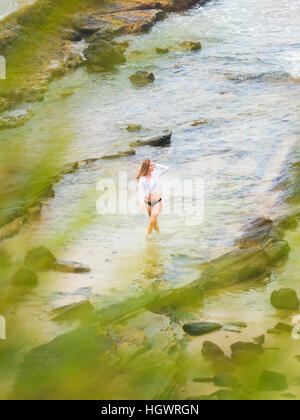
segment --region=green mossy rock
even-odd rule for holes
[[[57,260],[50,250],[45,247],[42,246],[31,250],[27,252],[24,262],[26,267],[33,270],[38,271],[48,271],[53,269],[53,267]]]
[[[14,286],[15,286],[23,288],[34,288],[38,286],[38,278],[35,272],[29,269],[25,268],[20,268],[14,275],[11,279],[10,283]]]
[[[287,379],[285,375],[274,372],[269,371],[265,371],[261,374],[258,385],[258,389],[262,391],[283,391],[287,389],[288,388]]]
[[[152,72],[142,71],[137,71],[137,72],[130,76],[130,78],[129,78],[131,83],[136,86],[142,87],[154,82],[155,81],[155,77],[153,73]]]
[[[287,310],[297,310],[299,307],[299,299],[295,290],[287,288],[284,288],[277,291],[274,291],[271,296],[271,302],[272,306],[276,309]]]

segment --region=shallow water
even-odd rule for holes
[[[277,196],[271,189],[297,140],[299,115],[299,89],[300,67],[299,19],[300,0],[292,0],[283,4],[275,4],[269,0],[223,0],[179,14],[172,14],[146,35],[124,37],[130,42],[127,64],[111,75],[88,74],[83,68],[53,84],[43,103],[34,105],[35,117],[23,127],[9,132],[10,141],[26,143],[29,157],[38,154],[42,143],[51,141],[55,133],[73,138],[68,153],[62,157],[67,162],[128,149],[129,143],[137,138],[155,136],[165,129],[173,130],[172,147],[156,149],[139,148],[136,156],[112,161],[98,162],[65,177],[55,188],[56,196],[44,206],[42,220],[7,243],[13,247],[16,241],[34,239],[34,244],[45,243],[45,235],[55,237],[61,223],[66,221],[83,192],[89,190],[92,198],[91,226],[79,234],[75,232],[69,241],[64,244],[64,258],[82,262],[91,266],[93,272],[84,276],[55,275],[52,281],[43,285],[34,298],[46,305],[57,306],[82,299],[82,294],[74,295],[79,288],[86,287],[84,294],[100,305],[107,301],[121,299],[126,295],[151,288],[175,287],[198,278],[199,272],[194,266],[231,250],[247,219],[275,213]],[[104,178],[111,178],[117,181],[120,170],[127,170],[129,179],[133,178],[135,169],[146,156],[171,168],[165,179],[203,179],[205,187],[205,218],[201,225],[188,226],[189,215],[162,215],[160,219],[162,234],[147,242],[144,238],[147,220],[144,216],[119,215],[101,216],[96,214],[97,182]],[[173,46],[185,40],[202,41],[203,49],[199,52],[170,51],[168,55],[158,56],[155,51],[156,46]],[[154,71],[156,78],[155,83],[144,88],[132,88],[127,77],[139,68]],[[129,134],[125,128],[130,123],[142,124],[144,128],[140,134]],[[192,122],[204,118],[208,124],[193,127]],[[176,202],[181,199],[177,191],[172,198]],[[254,298],[250,289],[247,295],[250,301]],[[7,133],[2,132],[0,139],[7,139]],[[236,299],[242,299],[239,291]]]

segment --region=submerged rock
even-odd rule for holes
[[[33,270],[38,271],[48,271],[53,269],[53,267],[57,260],[50,250],[45,247],[42,246],[31,250],[27,252],[24,262],[26,267]]]
[[[267,255],[269,260],[269,264],[274,264],[288,257],[289,253],[290,253],[291,249],[288,242],[284,240],[277,240],[273,239],[269,241],[264,245],[264,250]]]
[[[198,51],[202,49],[202,45],[201,42],[187,41],[181,43],[180,44],[184,49],[192,51]]]
[[[52,311],[52,320],[57,321],[72,321],[78,319],[86,319],[93,313],[94,309],[93,305],[88,301],[85,300],[78,303],[76,303],[58,308]]]
[[[130,80],[133,85],[141,87],[154,82],[155,81],[155,77],[153,73],[152,72],[142,71],[138,71],[129,77]]]
[[[13,286],[15,286],[23,288],[34,288],[38,286],[38,278],[35,272],[29,269],[25,268],[20,268],[14,275],[11,279],[10,282]]]
[[[126,129],[127,131],[132,132],[136,132],[141,130],[142,129],[142,125],[138,124],[131,124],[127,126]]]
[[[231,359],[231,360],[234,365],[241,366],[255,364],[258,362],[258,358],[255,352],[244,350],[239,350],[241,351],[236,351],[232,354]]]
[[[227,388],[235,387],[238,383],[238,379],[235,377],[227,373],[217,373],[214,378],[214,382],[215,386],[217,386]]]
[[[198,336],[207,334],[214,331],[222,329],[223,327],[222,325],[217,323],[203,322],[194,322],[187,324],[183,325],[183,330],[188,334],[192,336]]]
[[[240,351],[245,351],[249,352],[258,353],[260,354],[263,353],[263,349],[261,345],[248,342],[238,342],[231,345],[231,349],[233,353]]]
[[[76,262],[62,261],[56,261],[53,266],[53,269],[60,272],[67,273],[86,273],[91,271],[91,269],[89,266],[81,264]]]
[[[92,43],[85,51],[84,49],[84,54],[87,60],[87,64],[92,71],[101,71],[114,68],[114,66],[124,64],[126,60],[124,53],[116,46],[110,42],[100,39],[99,41]]]
[[[0,118],[0,130],[19,127],[25,124],[28,120],[32,118],[34,114],[31,110],[17,110],[19,111],[14,111],[7,113],[6,113],[1,117]]]
[[[284,332],[290,334],[292,333],[293,329],[293,327],[287,324],[281,322],[279,323],[275,326],[275,330],[282,332]]]
[[[159,147],[166,146],[170,145],[171,141],[172,133],[171,131],[167,131],[166,133],[162,135],[152,139],[146,140],[140,140],[136,142],[131,143],[130,146],[131,147],[139,147],[146,146]]]
[[[258,389],[262,391],[283,391],[287,389],[288,387],[287,383],[287,379],[285,375],[274,372],[269,371],[265,371],[261,374],[258,385]]]
[[[235,243],[241,248],[248,248],[256,245],[269,238],[270,233],[273,226],[272,220],[268,218],[260,217],[249,222],[245,227],[245,232]]]
[[[161,55],[169,53],[169,48],[165,48],[157,47],[156,49],[156,53],[161,54]]]
[[[219,346],[214,343],[209,341],[205,341],[203,344],[202,350],[202,354],[205,359],[210,360],[214,360],[216,359],[224,356],[224,352],[223,351]]]
[[[292,289],[286,288],[285,289],[281,289],[277,291],[274,291],[271,296],[271,303],[273,307],[277,309],[288,310],[297,310],[299,307],[299,300],[296,291]]]

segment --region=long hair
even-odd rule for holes
[[[151,160],[147,159],[148,160],[144,160],[142,164],[140,170],[139,168],[138,173],[136,177],[136,179],[138,182],[140,178],[147,175],[148,174],[151,163]]]

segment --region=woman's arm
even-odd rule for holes
[[[146,192],[145,186],[142,178],[140,178],[138,184],[138,185],[139,203],[142,211],[144,211],[145,206],[145,202]]]
[[[156,164],[155,167],[157,176],[159,177],[163,175],[169,171],[169,167],[164,165]]]

